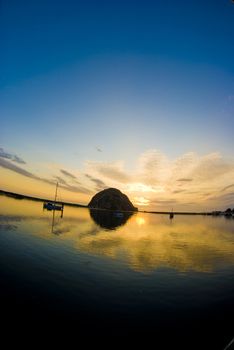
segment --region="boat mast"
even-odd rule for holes
[[[54,203],[56,203],[57,194],[58,186],[58,181],[56,184],[55,196]]]

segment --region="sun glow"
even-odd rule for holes
[[[147,206],[149,205],[150,201],[150,200],[143,197],[134,197],[134,202],[136,205]]]
[[[143,217],[138,217],[137,215],[136,219],[136,223],[140,226],[144,225],[146,221],[145,220]]]
[[[164,188],[161,186],[153,186],[147,185],[140,183],[133,183],[128,185],[128,191],[133,192],[150,192],[159,193],[164,192]]]

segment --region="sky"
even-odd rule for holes
[[[233,150],[234,110],[234,4],[231,0],[163,1],[121,1],[38,0],[32,1],[0,0],[0,26],[1,44],[0,67],[0,189],[40,197],[53,198],[57,181],[59,185],[60,200],[83,204],[87,204],[96,192],[109,187],[117,187],[141,210],[221,210],[234,206],[234,154]]]

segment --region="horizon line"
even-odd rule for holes
[[[4,190],[0,189],[0,195],[4,195],[15,198],[16,199],[25,199],[37,201],[51,201],[50,199],[46,198],[36,197],[19,193]],[[208,215],[212,214],[212,211],[193,212],[181,211],[173,211],[174,216],[175,215]],[[137,210],[136,212],[144,213],[159,214],[169,214],[172,212],[170,211],[164,211],[146,210]],[[70,206],[75,206],[80,207],[89,208],[88,205],[70,202],[60,201],[56,201],[56,203],[59,203],[64,204]]]

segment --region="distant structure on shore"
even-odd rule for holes
[[[233,217],[234,219],[234,207],[233,209],[229,208],[224,211],[215,211],[211,212],[211,215],[216,216],[220,216]]]
[[[128,197],[119,190],[115,188],[108,188],[95,194],[88,205],[89,208],[94,209],[102,209],[120,211],[136,211],[138,210],[131,202]]]

